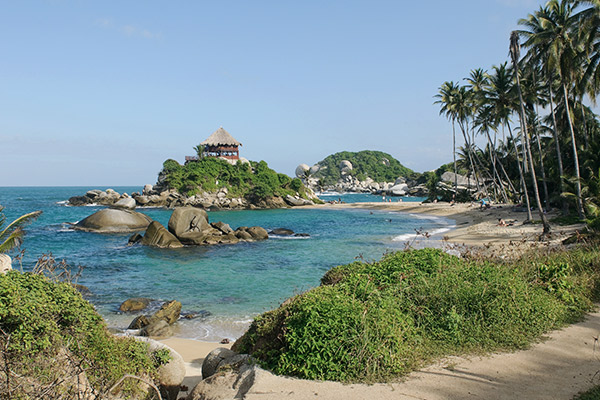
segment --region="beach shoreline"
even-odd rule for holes
[[[333,209],[361,209],[427,215],[446,218],[454,221],[454,227],[443,234],[442,246],[448,249],[478,251],[483,254],[505,257],[516,256],[532,248],[543,247],[549,248],[561,246],[563,240],[583,229],[584,225],[561,226],[551,223],[552,232],[550,237],[540,240],[542,233],[542,224],[524,224],[528,214],[516,210],[513,206],[504,204],[494,205],[489,208],[480,208],[476,203],[462,203],[451,205],[447,203],[394,202],[390,203],[370,202],[372,203],[359,203],[325,204],[298,208]],[[183,355],[187,371],[185,385],[191,389],[201,378],[201,366],[203,360],[209,352],[219,347],[230,347],[231,345],[174,337],[161,341]],[[547,213],[549,218],[559,215],[558,210]],[[500,219],[507,222],[507,226],[501,226],[497,223]],[[425,237],[427,233],[420,233]]]

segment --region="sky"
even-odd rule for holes
[[[546,0],[468,0],[460,1],[340,0],[168,1],[18,1],[0,0],[0,186],[113,186],[154,184],[164,161],[171,158],[183,163],[185,156],[195,154],[193,148],[221,126],[243,144],[239,155],[253,161],[265,160],[274,170],[291,175],[300,163],[311,165],[338,151],[382,150],[417,172],[432,170],[452,159],[452,126],[440,113],[434,97],[443,81],[461,81],[474,68],[488,69],[508,60],[509,35],[520,19],[535,11]]]

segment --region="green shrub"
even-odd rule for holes
[[[116,338],[108,332],[104,322],[91,305],[68,283],[54,283],[43,275],[11,271],[4,275],[0,275],[0,345],[5,356],[4,366],[16,374],[28,377],[40,386],[50,385],[58,378],[62,379],[65,375],[85,370],[90,384],[98,391],[105,390],[126,374],[142,376],[152,376],[157,367],[146,344],[129,338]],[[136,392],[136,382],[123,385],[124,394]],[[63,359],[71,360],[72,368],[71,372],[57,361]],[[4,387],[0,385],[0,391],[8,391],[10,387]],[[29,398],[26,391],[20,394],[22,398]],[[56,391],[68,390],[57,386]],[[18,397],[19,390],[11,394]],[[27,390],[27,384],[19,389]]]
[[[279,308],[256,318],[245,335],[235,345],[236,350],[251,353],[266,367],[277,373],[305,378],[344,381],[383,381],[409,372],[435,357],[468,352],[483,352],[526,347],[547,331],[578,319],[593,306],[592,300],[597,298],[600,269],[600,260],[597,247],[548,255],[529,255],[513,263],[505,263],[457,258],[437,249],[413,250],[388,254],[375,263],[356,262],[333,268],[324,275],[321,286],[287,301]]]
[[[401,176],[413,179],[418,177],[418,174],[408,168],[404,167],[401,163],[390,155],[379,151],[371,151],[367,150],[358,152],[339,152],[329,156],[318,163],[322,168],[315,175],[316,178],[320,178],[323,185],[332,185],[336,183],[341,176],[339,165],[342,160],[347,160],[351,162],[354,167],[350,174],[361,180],[365,180],[368,176],[377,182],[392,182],[396,179]]]
[[[207,157],[194,162],[189,162],[182,166],[173,160],[165,161],[161,172],[168,187],[188,196],[198,194],[204,191],[213,193],[222,188],[227,188],[229,197],[243,197],[249,200],[262,200],[274,196],[284,196],[288,194],[293,195],[297,192],[306,198],[305,187],[297,177],[293,179],[284,174],[278,173],[268,167],[265,161],[247,163],[237,162],[234,166],[219,158]]]

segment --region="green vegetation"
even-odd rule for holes
[[[215,192],[222,188],[227,188],[229,197],[243,197],[251,200],[256,199],[260,200],[275,196],[296,195],[297,192],[301,197],[307,198],[305,187],[299,178],[293,179],[284,174],[278,173],[268,167],[265,161],[245,163],[239,161],[234,165],[216,158],[207,157],[195,162],[190,162],[182,166],[176,161],[171,159],[164,161],[162,173],[165,177],[165,181],[169,188],[177,189],[181,193],[190,196],[204,191],[209,192]]]
[[[599,204],[590,197],[600,166],[600,120],[592,108],[600,91],[600,32],[597,28],[600,22],[600,5],[597,1],[551,0],[517,23],[524,29],[512,32],[506,43],[510,54],[510,61],[498,62],[488,70],[477,68],[470,70],[463,86],[459,80],[444,82],[439,88],[436,103],[440,105],[440,114],[446,116],[451,123],[454,146],[453,170],[461,168],[469,171],[469,175],[478,179],[477,196],[488,197],[496,201],[523,203],[528,211],[528,219],[532,220],[531,208],[536,208],[546,234],[550,229],[543,210],[552,207],[561,208],[566,215],[571,207],[581,220],[589,218],[589,227],[600,230],[599,214],[589,207]]]
[[[83,299],[70,283],[52,281],[44,275],[11,271],[4,275],[0,275],[0,346],[2,353],[0,364],[0,397],[20,399],[37,398],[69,399],[77,397],[77,383],[84,371],[91,386],[96,393],[102,394],[124,375],[129,374],[148,378],[153,376],[158,366],[169,360],[165,353],[150,354],[147,344],[128,338],[117,338],[109,333],[100,315],[96,313],[92,305]],[[126,381],[120,388],[125,396],[138,392],[137,381]]]
[[[26,214],[16,219],[5,227],[4,226],[6,222],[6,218],[3,213],[4,207],[0,205],[0,253],[4,253],[9,251],[14,248],[19,246],[24,235],[23,226],[37,218],[43,212],[37,211]]]
[[[600,399],[600,386],[596,386],[591,389],[583,393],[581,393],[576,396],[575,396],[574,400],[596,400]]]
[[[338,182],[341,176],[339,165],[341,161],[346,160],[352,163],[353,168],[350,174],[363,181],[369,177],[376,182],[393,182],[399,177],[415,178],[419,175],[408,168],[404,167],[401,163],[390,155],[379,151],[371,151],[349,152],[345,151],[336,153],[327,157],[318,163],[322,168],[313,176],[322,180],[322,186],[333,185]]]
[[[323,276],[321,286],[288,300],[279,308],[257,317],[247,332],[235,345],[237,351],[248,352],[258,359],[262,365],[276,373],[310,379],[321,379],[348,382],[366,382],[385,381],[409,372],[438,357],[449,355],[524,348],[549,330],[580,319],[598,297],[598,284],[600,280],[600,265],[599,248],[593,247],[543,256],[530,254],[513,263],[505,263],[474,259],[460,259],[437,249],[412,250],[390,254],[373,263],[356,262],[331,269]]]

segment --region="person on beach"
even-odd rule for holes
[[[506,222],[501,218],[498,219],[498,224],[496,225],[501,226],[507,226]]]

